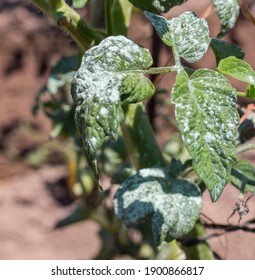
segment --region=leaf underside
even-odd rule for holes
[[[165,13],[171,8],[177,5],[180,5],[188,1],[186,0],[129,0],[133,5],[142,10],[151,12],[156,13]]]
[[[191,63],[195,62],[202,58],[207,51],[210,42],[208,25],[205,19],[201,19],[196,16],[193,12],[186,12],[182,14],[177,18],[175,18],[168,20],[164,17],[147,12],[145,12],[146,17],[149,19],[164,43],[172,47],[176,53],[187,61]]]
[[[221,194],[225,186],[229,180],[231,170],[233,165],[236,161],[236,152],[237,126],[239,122],[239,116],[237,112],[235,91],[227,79],[222,75],[214,71],[205,69],[199,69],[190,78],[184,70],[177,75],[176,82],[172,91],[172,102],[176,104],[176,118],[180,129],[182,133],[184,142],[193,160],[193,166],[198,175],[205,183],[211,195],[212,201],[216,201]]]
[[[109,37],[101,42],[98,46],[92,48],[84,54],[81,65],[74,78],[71,90],[76,107],[76,112],[75,117],[77,126],[82,136],[85,152],[88,162],[92,169],[98,181],[98,176],[96,158],[96,152],[102,145],[107,137],[114,140],[116,139],[119,125],[123,118],[123,112],[121,106],[121,101],[129,103],[139,102],[153,94],[155,90],[153,84],[143,74],[135,72],[137,70],[144,70],[152,64],[152,59],[148,50],[139,46],[132,41],[122,36]]]
[[[238,17],[240,8],[239,7],[238,0],[211,0],[213,5],[215,7],[220,20],[221,25],[221,29],[219,35],[218,33],[218,37],[222,37],[223,36],[230,30],[231,30],[235,23]]]
[[[188,233],[194,226],[200,214],[201,208],[201,194],[199,188],[191,181],[172,178],[168,173],[166,168],[149,168],[139,170],[138,174],[127,179],[120,187],[117,191],[114,198],[115,212],[124,222],[128,226],[135,226],[149,220],[151,221],[155,245],[158,246],[168,236],[178,238]]]

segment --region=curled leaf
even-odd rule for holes
[[[114,198],[115,212],[124,222],[128,226],[134,226],[142,223],[146,221],[151,221],[155,245],[158,246],[168,236],[178,238],[188,233],[194,226],[200,214],[201,208],[201,194],[199,189],[193,182],[186,180],[176,179],[170,176],[167,168],[148,168],[139,170],[138,174],[127,179],[120,187],[117,191]]]
[[[222,37],[223,36],[234,26],[236,21],[238,17],[240,8],[239,7],[238,0],[211,0],[214,6],[215,7],[220,20],[221,25],[221,29],[219,35],[218,33],[218,37]]]
[[[82,136],[86,157],[98,181],[98,175],[96,159],[96,152],[102,145],[107,137],[113,140],[117,138],[118,127],[124,116],[121,106],[121,102],[133,103],[142,101],[144,99],[151,96],[154,92],[154,85],[142,74],[142,70],[148,68],[152,63],[152,59],[148,50],[136,44],[132,41],[122,36],[112,36],[104,40],[97,46],[90,49],[84,54],[81,65],[74,78],[71,89],[76,108],[75,117],[77,126]]]

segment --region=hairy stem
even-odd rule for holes
[[[239,97],[247,97],[246,94],[247,93],[241,92],[237,92],[236,96],[237,95]]]
[[[255,144],[247,144],[245,145],[244,145],[240,147],[237,148],[237,153],[239,154],[249,150],[255,150]]]
[[[174,47],[172,49],[175,62],[175,65],[178,70],[181,69],[183,69],[183,66],[181,64],[180,57],[178,53]]]
[[[159,56],[161,52],[162,42],[155,29],[153,27],[152,44],[152,53],[153,67],[157,67],[157,66],[159,63]],[[146,106],[146,108],[148,115],[150,123],[151,124],[154,131],[155,131],[155,118],[156,112],[157,96],[154,94],[149,100]],[[150,75],[150,77],[149,77],[152,83],[154,84],[156,80],[159,75]]]
[[[146,113],[145,112],[143,104],[139,103],[140,104],[135,104],[127,105],[123,106],[125,114],[125,118],[121,126],[127,148],[129,154],[134,168],[138,169],[155,166],[156,165],[164,165],[165,163],[162,154],[158,145],[155,139],[153,131],[150,124]]]
[[[32,3],[57,22],[57,24],[67,31],[81,48],[85,50],[89,48],[92,42],[99,43],[103,38],[103,36],[97,32],[87,24],[79,14],[62,0],[51,1],[43,0],[32,0]]]
[[[111,4],[112,0],[106,0],[104,1],[105,17],[106,29],[106,33],[108,36],[112,35],[113,31],[112,25],[111,12]]]

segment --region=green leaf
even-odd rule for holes
[[[51,72],[50,74],[52,75],[65,74],[72,71],[77,70],[78,66],[78,56],[76,55],[74,56],[69,56],[63,57],[52,67]]]
[[[236,21],[238,17],[240,8],[239,7],[238,0],[211,0],[214,6],[215,7],[220,20],[221,25],[221,29],[219,35],[218,33],[218,37],[222,37],[223,36],[234,26]]]
[[[145,12],[146,17],[149,19],[164,43],[172,47],[177,54],[179,56],[183,58],[187,61],[191,63],[195,62],[202,58],[207,51],[210,42],[208,25],[205,19],[200,19],[192,12],[186,12],[181,15],[177,18],[174,18],[168,21],[166,18],[151,13]]]
[[[236,152],[237,126],[239,123],[239,117],[236,107],[236,98],[235,91],[228,80],[222,75],[214,71],[205,69],[201,69],[194,72],[190,79],[188,75],[184,70],[177,75],[176,82],[172,91],[172,102],[176,104],[176,118],[183,136],[184,143],[193,159],[193,166],[198,175],[205,183],[214,202],[218,199],[229,179],[232,167],[236,160]]]
[[[204,226],[201,222],[202,221],[197,221],[195,226],[190,233],[179,240],[181,243],[186,256],[186,260],[214,260],[213,252],[212,251],[206,239],[207,239],[207,233]],[[204,240],[199,242],[198,240]],[[194,241],[197,240],[198,242]]]
[[[230,56],[234,56],[240,59],[243,59],[245,54],[244,53],[237,45],[229,43],[225,41],[223,41],[217,38],[212,38],[210,43],[210,47],[211,47],[214,53],[216,59],[217,65],[219,64],[220,60]]]
[[[132,4],[131,4],[126,0],[114,0],[111,10],[112,22],[113,31],[113,35],[119,35],[117,34],[127,35],[128,27],[129,27],[132,10]]]
[[[250,162],[243,160],[239,160],[237,164],[233,167],[231,177],[230,179],[231,183],[243,193],[246,192],[250,192],[255,193],[255,168]]]
[[[121,106],[121,101],[126,102],[139,102],[153,94],[155,90],[153,84],[142,74],[142,70],[148,68],[152,63],[152,59],[148,50],[139,46],[132,41],[122,36],[112,37],[103,40],[98,46],[92,48],[86,52],[83,58],[81,66],[76,74],[72,84],[72,94],[76,107],[76,115],[75,115],[77,126],[82,136],[85,152],[88,162],[92,169],[98,181],[98,175],[96,159],[96,151],[100,148],[107,137],[115,140],[117,136],[118,127],[123,118],[123,112]]]
[[[87,208],[84,204],[79,204],[74,210],[71,214],[64,218],[60,220],[56,223],[55,228],[59,228],[70,225],[71,224],[76,223],[80,221],[88,219],[89,216],[88,213],[89,212]]]
[[[73,72],[68,72],[64,74],[52,75],[48,78],[46,86],[47,91],[51,94],[56,94],[64,85],[68,84],[70,85],[73,78],[75,74],[75,71],[71,71]]]
[[[247,97],[248,97],[255,100],[255,86],[251,84],[249,84],[247,90]]]
[[[73,7],[76,8],[82,8],[87,4],[88,0],[73,0]]]
[[[151,12],[156,13],[164,13],[168,11],[171,8],[177,5],[180,5],[188,1],[186,0],[129,0],[133,5],[142,10]]]
[[[123,183],[123,181],[130,177],[132,175],[133,171],[133,169],[129,167],[125,166],[121,165],[123,166],[121,166],[116,170],[111,179],[111,183],[114,184],[119,184]]]
[[[74,118],[74,106],[65,105],[56,108],[52,108],[52,112],[47,112],[47,115],[45,111],[45,113],[51,120],[53,128],[50,134],[50,139],[54,139],[59,136],[66,137],[70,137],[70,135],[75,135],[76,133]],[[45,103],[44,108],[44,110],[47,110],[47,107]]]
[[[220,62],[217,69],[220,73],[228,75],[238,80],[251,84],[255,85],[255,73],[250,65],[246,62],[233,56],[230,56],[220,61]]]
[[[70,84],[74,76],[75,72],[73,72],[77,69],[78,63],[78,57],[76,56],[70,56],[68,57],[63,57],[53,66],[51,70],[50,75],[45,86],[40,90],[39,95],[43,93],[47,92],[51,94],[56,94],[59,90],[61,88],[66,84]]]
[[[149,220],[151,222],[155,245],[158,246],[169,235],[176,238],[180,237],[188,233],[194,226],[200,214],[201,208],[201,194],[199,188],[192,182],[187,180],[175,179],[169,176],[166,168],[148,168],[139,170],[138,174],[127,179],[120,187],[117,191],[114,198],[115,212],[119,218],[121,218],[127,226],[135,226]]]

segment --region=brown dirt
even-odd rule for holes
[[[73,53],[77,50],[70,39],[56,28],[54,24],[23,1],[6,0],[0,2],[0,95],[1,99],[0,106],[0,213],[0,259],[90,259],[95,256],[100,246],[98,235],[98,226],[92,222],[84,222],[72,225],[60,230],[54,230],[54,226],[59,219],[67,215],[75,207],[75,203],[70,203],[65,206],[61,205],[55,200],[47,187],[47,182],[53,183],[66,174],[65,165],[45,166],[37,170],[29,168],[19,152],[32,149],[39,139],[21,138],[15,134],[16,128],[23,123],[36,127],[38,134],[43,133],[47,142],[47,135],[50,130],[50,122],[41,113],[35,117],[30,114],[36,91],[45,83],[51,65],[62,55],[68,55]],[[255,259],[255,234],[239,231],[219,237],[210,239],[210,244],[222,259]],[[225,223],[235,207],[237,199],[237,191],[229,185],[217,203],[211,203],[207,192],[204,196],[203,212],[212,219],[214,223]],[[246,52],[246,58],[255,68],[253,48],[255,39],[255,27],[240,18],[236,28],[226,39],[236,41]],[[130,31],[130,37],[148,47],[151,29],[144,19],[137,18]],[[249,201],[250,212],[242,221],[253,218],[255,214],[255,197]],[[184,6],[202,13],[204,7],[192,0]],[[212,57],[209,53],[206,58],[201,61],[198,66],[204,65],[215,66]],[[218,25],[216,17],[212,16],[209,21],[213,27],[210,32],[214,33]],[[248,158],[255,163],[255,154],[249,153]],[[179,13],[182,8],[173,9],[173,14]],[[164,56],[168,56],[166,48],[162,48]],[[159,139],[160,144],[166,135],[162,134]],[[233,216],[233,223],[237,222],[238,216]],[[10,149],[11,143],[15,143],[15,149]],[[7,132],[13,137],[5,138]],[[160,63],[166,60],[162,57]],[[237,85],[241,90],[242,85]],[[6,138],[7,143],[3,144]],[[8,147],[8,151],[4,147]]]

